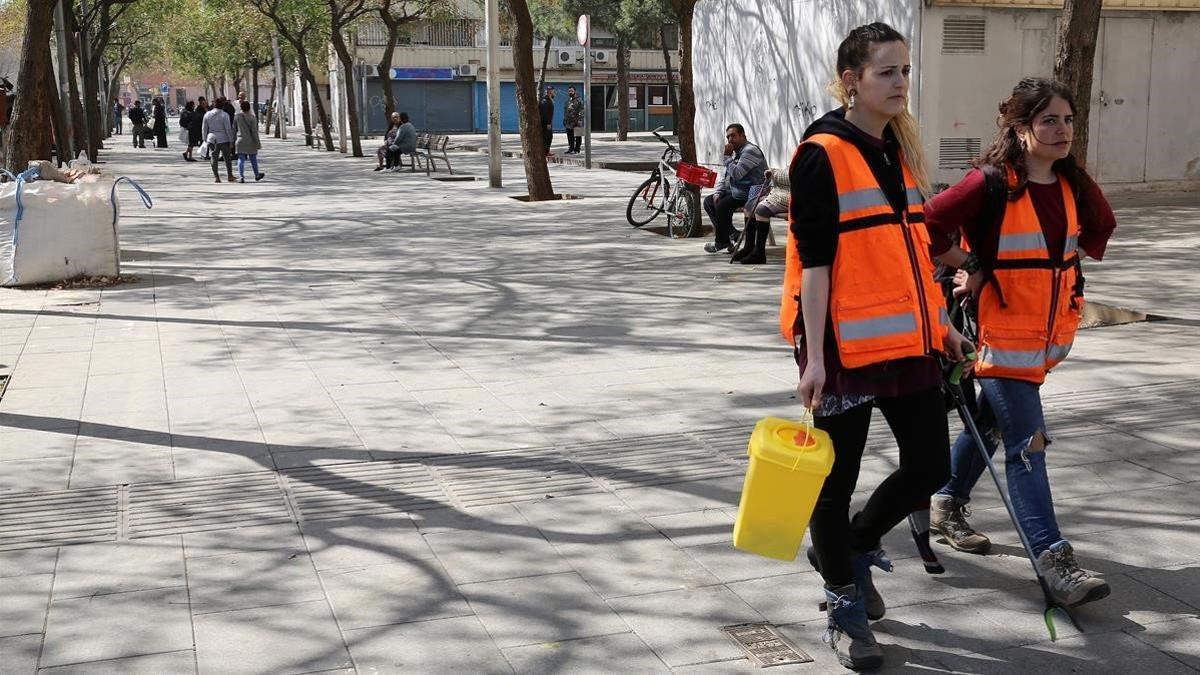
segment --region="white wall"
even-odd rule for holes
[[[834,76],[837,46],[854,26],[882,20],[914,40],[913,64],[916,69],[920,52],[918,30],[920,0],[891,0],[883,3],[866,0],[760,0],[751,3],[738,0],[711,0],[697,4],[693,35],[697,149],[699,162],[718,163],[724,143],[723,128],[729,123],[743,123],[751,140],[762,148],[772,166],[786,166],[805,128],[814,120],[838,105],[825,89]]]

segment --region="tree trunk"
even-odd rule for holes
[[[358,118],[358,103],[354,85],[353,62],[344,38],[340,30],[333,30],[332,35],[334,47],[341,67],[344,81],[343,86],[352,152],[353,157],[364,157],[360,136],[360,122]]]
[[[384,47],[378,66],[379,76],[381,83],[385,108],[385,123],[390,125],[390,116],[396,109],[394,94],[392,90],[391,68],[396,44],[401,23],[384,21],[387,31],[387,43]],[[386,8],[384,13],[391,13]]]
[[[1094,60],[1100,23],[1101,0],[1065,0],[1055,57],[1054,78],[1069,86],[1075,97],[1074,136],[1071,152],[1082,167],[1087,164],[1089,116],[1094,69]]]
[[[29,0],[25,14],[25,29],[15,88],[16,98],[12,117],[4,138],[6,168],[14,174],[24,170],[30,160],[49,159],[51,148],[51,125],[45,123],[55,115],[45,90],[55,82],[49,49],[55,2],[48,0]]]
[[[98,160],[98,151],[102,148],[103,121],[104,117],[100,109],[99,92],[100,85],[97,70],[94,63],[87,59],[81,59],[83,92],[83,104],[87,122],[87,133],[89,141],[88,150],[89,159],[94,162]]]
[[[60,102],[57,80],[48,79],[43,83],[44,93],[51,112],[51,122],[53,129],[53,139],[66,138],[70,132],[67,128],[66,121]],[[54,78],[52,51],[48,43],[45,48],[44,60],[48,65],[47,73]],[[55,154],[58,166],[64,166],[66,161],[61,152]]]
[[[301,51],[297,62],[302,78],[306,80],[313,93],[313,99],[322,129],[322,133],[325,144],[326,150],[332,152],[334,149],[329,116],[325,108],[324,102],[314,75],[311,70],[307,57]]]
[[[543,136],[533,64],[533,26],[526,0],[509,0],[513,21],[512,47],[517,101],[519,114],[524,165],[530,202],[553,199],[553,189],[546,162],[546,148]]]
[[[309,97],[310,86],[307,80],[300,78],[301,93],[302,116],[305,133],[305,146],[314,146],[313,129]]]
[[[255,64],[251,70],[253,111],[256,116],[259,111],[259,67]]]
[[[691,163],[697,163],[694,126],[695,114],[695,102],[692,72],[692,27],[695,3],[698,0],[671,0],[679,20],[680,60],[679,74],[680,78],[680,95],[678,115],[679,125],[675,132],[678,137],[682,160]],[[694,232],[700,228],[693,228]]]
[[[546,95],[545,87],[548,62],[553,38],[550,36],[546,36],[542,62],[539,79],[537,85],[537,93],[539,100]]]
[[[235,95],[244,91],[242,87],[244,79],[244,72],[240,70],[236,72],[233,78],[233,84]]]
[[[624,141],[628,139],[630,106],[629,91],[629,61],[630,57],[627,38],[619,36],[617,40],[617,71],[618,117],[617,140]]]
[[[267,106],[267,109],[265,115],[265,124],[263,133],[269,136],[271,133],[271,126],[273,118],[274,108],[273,101],[274,103],[277,84],[277,78],[272,78],[270,91],[268,100],[272,103]]]
[[[73,146],[76,154],[88,148],[85,116],[80,97],[80,92],[77,74],[78,52],[78,46],[76,41],[68,36],[68,84],[70,100],[66,104],[71,106],[71,124],[73,128],[74,142]],[[74,28],[72,12],[67,12],[68,23]],[[76,157],[64,157],[66,161]]]
[[[675,92],[674,77],[671,58],[669,49],[667,45],[667,31],[665,23],[660,26],[660,36],[665,66],[665,72],[667,84],[667,101],[672,110],[672,129],[673,133],[678,131],[679,126],[679,121],[677,99]]]

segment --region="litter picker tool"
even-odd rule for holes
[[[961,385],[962,378],[966,363],[976,359],[976,354],[972,352],[966,355],[967,361],[956,363],[950,371],[947,378],[949,392],[953,398],[960,417],[965,427],[971,435],[986,464],[988,470],[994,482],[1036,576],[1045,600],[1044,621],[1052,641],[1056,640],[1057,636],[1053,615],[1055,610],[1061,611],[1076,629],[1082,632],[1080,625],[1068,608],[1055,600],[1043,575],[1037,564],[1037,559],[1026,535],[1021,527],[1008,493],[1000,482],[998,473],[967,404]]]

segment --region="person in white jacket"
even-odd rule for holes
[[[210,146],[210,155],[212,169],[216,184],[221,182],[218,166],[218,162],[223,158],[226,166],[227,181],[231,182],[235,180],[232,167],[232,157],[235,134],[229,116],[222,108],[226,100],[223,96],[214,99],[214,107],[206,113],[203,119],[202,134],[205,140]]]

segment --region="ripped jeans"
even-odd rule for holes
[[[1025,381],[1002,378],[980,378],[980,413],[977,423],[986,443],[989,456],[995,453],[994,432],[998,431],[1005,444],[1005,469],[1009,495],[1022,528],[1029,540],[1036,556],[1062,539],[1056,520],[1045,461],[1045,447],[1051,442],[1046,432],[1039,385]],[[935,494],[953,497],[958,504],[968,504],[971,490],[987,468],[969,431],[963,430],[951,449],[951,480]]]

